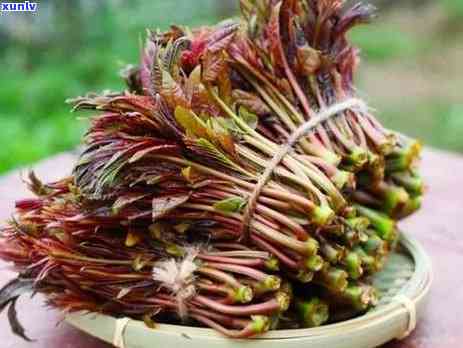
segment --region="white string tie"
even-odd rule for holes
[[[113,345],[118,348],[125,348],[125,341],[124,337],[125,331],[131,319],[127,318],[116,319],[114,334],[113,339]]]
[[[400,335],[396,338],[400,340],[407,338],[415,329],[417,324],[417,313],[415,304],[413,300],[412,300],[408,297],[402,294],[398,294],[394,299],[396,301],[400,303],[406,309],[408,316],[408,322],[406,330]]]

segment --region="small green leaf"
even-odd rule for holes
[[[166,241],[165,246],[165,250],[168,254],[173,256],[176,257],[180,257],[184,256],[185,252],[183,248],[174,243],[167,243]]]
[[[162,84],[163,90],[168,91],[172,91],[177,83],[168,71],[164,70],[162,70]]]
[[[239,197],[231,197],[226,199],[225,199],[218,202],[213,205],[214,209],[219,210],[225,212],[232,213],[241,211],[243,208],[247,203],[243,198]]]
[[[195,115],[193,111],[187,109],[181,106],[177,106],[175,110],[175,118],[178,123],[183,127],[189,137],[208,137],[207,127],[204,123],[199,117]]]
[[[247,124],[247,125],[253,129],[256,129],[258,124],[258,117],[253,113],[252,113],[244,107],[242,105],[239,109],[239,115]]]
[[[222,126],[219,122],[215,121],[214,118],[210,118],[207,122],[208,128],[209,139],[211,139],[222,148],[225,152],[233,157],[236,157],[235,143],[233,138],[228,130]]]
[[[141,242],[143,238],[141,234],[137,232],[133,231],[129,231],[126,236],[125,245],[125,246],[129,248],[133,247],[137,245]]]
[[[201,180],[202,179],[204,179],[204,177],[199,171],[194,168],[190,166],[186,167],[181,170],[182,175],[184,178],[188,183],[193,184]]]
[[[215,117],[214,120],[217,123],[223,128],[230,132],[230,133],[237,134],[242,134],[245,132],[242,132],[236,124],[231,118]]]
[[[198,146],[223,165],[233,169],[237,171],[241,171],[241,168],[225,153],[219,148],[208,140],[203,138],[196,140],[196,145]]]
[[[136,272],[140,271],[148,264],[149,260],[145,259],[144,259],[142,255],[139,255],[133,260],[132,267]]]
[[[187,82],[190,87],[191,91],[196,85],[196,87],[201,83],[201,79],[202,71],[201,65],[198,65],[190,74],[188,81],[189,82]]]

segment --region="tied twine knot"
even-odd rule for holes
[[[286,143],[280,146],[280,148],[269,163],[256,185],[248,201],[242,223],[242,233],[241,240],[249,240],[250,226],[251,221],[256,209],[258,199],[264,187],[270,179],[274,171],[287,154],[288,155],[301,138],[306,135],[322,123],[332,118],[342,112],[351,109],[356,109],[366,113],[367,109],[367,106],[364,101],[356,98],[351,98],[323,109],[318,112],[315,117],[312,118],[303,124],[291,134]]]
[[[153,267],[152,274],[152,278],[156,281],[160,282],[160,286],[169,290],[175,297],[177,303],[178,313],[182,320],[186,318],[188,313],[187,306],[187,301],[193,297],[196,293],[196,289],[193,283],[194,279],[194,274],[198,266],[194,262],[194,260],[198,254],[198,250],[195,248],[188,248],[182,260],[171,259],[159,262]]]

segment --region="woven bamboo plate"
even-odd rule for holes
[[[233,340],[225,338],[210,329],[161,324],[154,329],[147,328],[143,322],[130,320],[123,333],[125,348],[173,347],[178,348],[222,348],[235,347],[258,348],[293,348],[297,347],[324,348],[373,348],[391,340],[402,336],[412,329],[422,314],[425,302],[432,280],[431,263],[425,252],[417,242],[403,234],[398,250],[390,258],[384,270],[375,276],[374,283],[380,289],[382,296],[379,304],[375,309],[360,317],[342,322],[317,328],[308,329],[272,331],[257,338],[245,340]],[[85,314],[75,313],[67,316],[66,321],[80,330],[109,343],[113,343],[117,320],[112,317],[96,314]]]

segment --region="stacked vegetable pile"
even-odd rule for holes
[[[11,302],[12,314],[17,296],[28,290],[45,293],[51,305],[66,311],[92,311],[144,320],[151,327],[155,321],[210,326],[230,337],[249,337],[271,329],[312,327],[358,315],[375,305],[378,295],[369,278],[381,269],[398,238],[396,221],[419,209],[423,185],[414,167],[420,151],[420,143],[385,129],[355,95],[353,80],[359,52],[346,40],[346,33],[355,25],[371,20],[373,7],[360,4],[346,10],[340,0],[241,0],[242,22],[227,21],[215,26],[193,30],[175,26],[168,32],[149,32],[140,66],[123,71],[129,89],[120,93],[91,94],[71,101],[75,110],[97,110],[85,139],[86,146],[71,177],[44,186],[32,173],[27,183],[37,197],[17,202],[17,213],[1,236],[0,257],[15,263],[21,275],[2,290],[2,308]],[[15,324],[17,334],[23,330]]]

